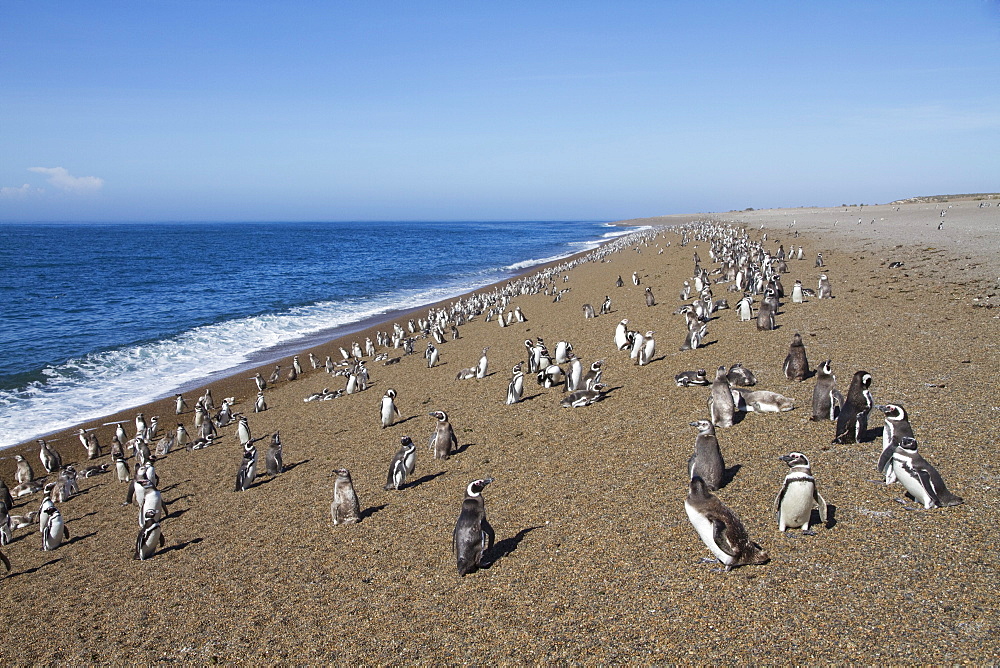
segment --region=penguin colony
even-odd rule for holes
[[[723,286],[740,297],[733,318],[750,323],[756,306],[756,330],[746,335],[771,336],[784,309],[781,274],[789,270],[782,246],[773,255],[742,228],[706,223],[629,234],[586,255],[430,311],[363,342],[340,348],[322,362],[310,353],[310,369],[304,369],[295,356],[286,375],[277,364],[267,380],[258,372],[247,389],[251,415],[267,411],[267,389],[324,372],[344,385],[305,395],[304,402],[346,401],[350,395],[366,392],[372,383],[368,366],[382,362],[381,387],[391,380],[391,366],[414,353],[416,342],[424,338],[426,367],[438,382],[452,382],[449,371],[437,372],[447,358],[447,342],[459,339],[459,328],[471,320],[496,321],[503,329],[530,322],[522,307],[512,303],[518,296],[543,293],[559,303],[571,269],[581,263],[603,261],[609,254],[652,244],[663,234],[677,235],[682,247],[697,241],[709,250],[709,264],[694,252],[692,276],[680,288],[681,306],[671,313],[654,299],[652,286],[645,286],[631,313],[643,313],[643,327],[635,329],[627,316],[611,327],[612,300],[606,295],[599,314],[585,304],[584,319],[608,324],[607,349],[577,353],[568,337],[550,346],[540,337],[525,339],[523,359],[500,359],[501,368],[511,369],[505,396],[496,396],[497,403],[513,407],[523,401],[533,378],[540,390],[532,396],[575,411],[609,399],[611,384],[604,379],[607,356],[628,354],[636,368],[666,361],[657,356],[652,326],[677,331],[681,356],[706,344],[708,325],[730,306],[712,292]],[[110,457],[119,483],[126,486],[124,506],[134,506],[139,530],[130,548],[134,560],[151,560],[165,544],[164,523],[170,528],[169,502],[163,498],[156,461],[210,447],[232,448],[236,473],[233,492],[255,493],[259,442],[266,441],[266,476],[286,473],[279,432],[253,438],[249,416],[233,409],[248,401],[227,396],[217,408],[209,388],[194,403],[192,425],[163,431],[156,416],[137,415],[131,438],[123,423],[109,423],[110,435],[81,429],[75,457],[39,438],[38,460],[47,475],[39,478],[29,461],[17,454],[13,489],[0,480],[0,545],[8,545],[17,529],[37,525],[43,550],[56,550],[71,536],[59,505],[69,504],[80,491],[78,481],[112,470],[111,463],[76,471],[76,461]],[[769,562],[768,550],[752,539],[736,512],[722,499],[732,470],[725,468],[725,435],[750,414],[793,411],[794,399],[755,387],[757,376],[740,362],[727,361],[714,371],[679,369],[674,377],[678,387],[692,388],[692,405],[704,405],[705,418],[690,423],[697,431],[687,469],[688,484],[683,506],[696,535],[724,570]],[[854,372],[846,397],[838,392],[833,359],[811,370],[801,334],[794,332],[786,360],[755,360],[753,366],[779,368],[787,379],[802,382],[815,376],[810,420],[831,422],[830,444],[867,444],[871,408],[885,414],[882,452],[871,463],[887,485],[897,483],[925,509],[960,505],[964,500],[948,490],[938,470],[921,455],[905,409],[899,403],[875,405],[872,393],[875,378],[864,369]],[[789,468],[773,500],[777,531],[796,529],[811,536],[811,527],[827,522],[827,507],[805,452],[794,451],[773,456]],[[450,545],[460,577],[490,565],[496,535],[487,518],[483,492],[495,479],[480,478],[464,484]],[[414,483],[418,447],[406,434],[387,446],[385,492],[395,495]],[[340,467],[332,472],[331,524],[339,526],[366,521],[350,470]],[[430,457],[445,461],[462,452],[448,412],[433,410],[434,423],[410,425],[428,432]],[[409,419],[398,408],[414,401],[387,387],[372,418],[385,430]],[[796,279],[790,303],[833,298],[828,275],[823,273],[816,294]],[[453,379],[478,382],[491,377],[488,347]],[[16,503],[33,504],[38,493],[44,494],[37,511],[14,514]],[[189,415],[186,397],[175,395],[175,416]],[[632,285],[640,286],[640,271],[632,271]],[[10,571],[10,559],[0,551],[0,562]],[[109,438],[106,456],[100,437]],[[625,287],[619,276],[614,289]]]

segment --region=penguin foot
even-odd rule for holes
[[[698,563],[718,563],[717,559],[713,557],[703,557],[698,560]]]
[[[804,530],[800,533],[805,536],[815,536],[817,532],[810,530]]]

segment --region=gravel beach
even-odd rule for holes
[[[461,337],[439,345],[440,366],[427,369],[423,338],[395,365],[369,361],[371,385],[363,392],[324,402],[303,402],[309,393],[343,388],[345,380],[315,369],[267,390],[268,411],[255,414],[253,372],[211,384],[214,400],[235,396],[256,437],[280,431],[287,471],[272,478],[262,474],[247,492],[231,491],[242,452],[233,426],[223,427],[221,442],[199,451],[175,450],[155,464],[167,510],[164,547],[148,561],[132,560],[138,518],[114,472],[80,480],[81,493],[59,506],[72,538],[55,551],[43,551],[37,525],[16,530],[5,552],[13,568],[1,581],[0,618],[9,632],[0,654],[5,665],[112,663],[480,664],[567,663],[996,663],[1000,654],[997,593],[999,467],[992,459],[1000,434],[1000,297],[1000,207],[968,199],[871,206],[738,212],[644,219],[629,224],[683,226],[699,220],[743,227],[770,252],[803,246],[804,260],[791,259],[782,280],[788,293],[796,278],[814,290],[821,272],[830,278],[834,299],[783,300],[775,331],[759,331],[732,308],[715,313],[702,348],[680,352],[686,329],[678,292],[693,272],[693,252],[710,271],[709,244],[694,238],[684,247],[676,228],[553,276],[562,299],[541,293],[513,297],[528,319],[503,328],[481,316],[459,327]],[[747,415],[717,434],[731,479],[718,493],[770,555],[770,563],[720,572],[686,516],[687,464],[698,431],[688,423],[707,418],[708,387],[676,387],[675,373],[740,362],[757,374],[758,386],[795,399],[794,411]],[[872,410],[869,439],[859,444],[833,445],[834,423],[809,421],[814,379],[787,381],[781,368],[794,333],[802,334],[811,368],[830,358],[842,393],[859,368],[872,373],[874,402],[905,405],[922,453],[965,504],[928,511],[875,471],[881,447],[882,413]],[[562,408],[559,388],[545,389],[526,375],[524,402],[504,406],[511,367],[525,358],[524,340],[541,337],[552,351],[564,339],[586,363],[604,359],[605,399],[588,407]],[[805,453],[831,513],[813,536],[778,531],[772,505],[788,469],[777,457],[794,450]],[[487,515],[497,534],[489,568],[459,578],[450,543],[467,483],[483,476],[496,479],[484,492]],[[350,468],[363,513],[360,524],[331,524],[332,470]],[[613,345],[615,325],[625,317],[634,331],[655,331],[656,355],[642,368]],[[402,490],[383,490],[390,459],[406,434],[417,444],[416,471]],[[427,447],[436,409],[448,412],[459,449],[448,461],[432,459]],[[181,421],[191,430],[193,412],[176,416],[167,399],[82,426],[159,414],[162,429]],[[34,444],[3,451],[0,476],[13,489],[15,453],[43,473]],[[73,430],[52,436],[52,445],[80,470],[88,464]],[[394,388],[402,419],[384,430],[377,419],[380,397]],[[312,349],[322,359],[379,330],[391,330],[392,322]],[[455,380],[488,346],[489,372],[483,379]],[[17,499],[12,515],[39,509],[41,493]],[[599,307],[608,295],[612,312],[585,320],[583,304]],[[739,296],[721,282],[712,289],[734,307]],[[97,431],[106,453],[113,426]],[[650,287],[658,303],[647,308],[644,288]]]

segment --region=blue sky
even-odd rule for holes
[[[424,220],[613,219],[701,211],[886,201],[917,195],[1000,190],[1000,2],[981,0],[943,2],[440,2],[52,2],[0,1],[0,221],[71,220]]]

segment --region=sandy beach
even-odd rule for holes
[[[870,206],[752,211],[642,219],[628,224],[683,226],[700,220],[743,227],[770,252],[803,246],[804,260],[788,260],[785,289],[797,279],[815,290],[820,273],[829,275],[834,299],[783,300],[775,331],[758,331],[729,308],[713,315],[703,347],[680,352],[686,329],[678,295],[698,253],[710,271],[709,245],[667,228],[646,241],[554,275],[560,301],[540,292],[511,298],[528,319],[503,328],[481,316],[459,326],[460,338],[439,345],[441,365],[427,369],[422,337],[396,365],[370,362],[370,388],[329,402],[302,402],[313,391],[342,388],[345,380],[318,369],[267,390],[268,411],[252,414],[256,387],[246,373],[210,384],[216,402],[233,395],[256,437],[280,431],[287,471],[236,494],[232,490],[242,451],[233,426],[223,427],[221,442],[200,451],[177,450],[155,463],[168,514],[162,525],[166,545],[149,561],[132,560],[138,515],[113,473],[80,480],[81,493],[59,506],[72,538],[55,551],[43,551],[37,526],[18,529],[3,551],[10,559],[0,616],[10,635],[0,651],[4,664],[265,663],[449,664],[737,662],[770,663],[996,663],[998,655],[996,588],[1000,468],[992,459],[1000,431],[997,371],[1000,367],[1000,206],[966,199]],[[732,479],[717,493],[770,555],[770,563],[720,573],[686,516],[687,466],[697,431],[688,423],[707,418],[708,387],[676,387],[675,373],[740,362],[754,371],[759,386],[795,399],[794,411],[747,415],[717,435]],[[794,332],[802,334],[811,367],[830,358],[842,393],[859,368],[872,373],[875,402],[905,405],[922,452],[965,504],[927,511],[876,472],[882,414],[872,411],[873,437],[861,444],[832,445],[834,423],[808,421],[814,380],[787,381],[781,367]],[[588,407],[561,408],[562,391],[542,388],[528,375],[522,403],[503,405],[512,366],[526,357],[524,340],[540,338],[550,347],[565,339],[586,364],[604,359],[605,399]],[[772,505],[788,469],[777,457],[794,450],[806,453],[831,517],[813,536],[778,532]],[[497,534],[490,567],[459,578],[450,542],[468,482],[485,476],[496,479],[484,493],[487,514]],[[360,524],[331,525],[332,469],[350,468],[363,513]],[[635,331],[655,331],[656,356],[642,368],[613,345],[614,326],[624,317]],[[406,434],[417,444],[416,471],[405,489],[384,491],[388,463]],[[433,460],[427,446],[436,410],[447,411],[460,445],[449,461]],[[193,423],[192,411],[176,417],[167,399],[80,426],[159,415],[162,427]],[[2,452],[0,478],[14,488],[14,454],[22,454],[42,473],[37,446],[29,443]],[[311,349],[320,359],[390,329],[392,322]],[[73,429],[50,438],[67,463],[88,466]],[[383,430],[377,417],[380,398],[394,388],[402,420]],[[484,379],[455,380],[488,346],[489,372]],[[39,509],[41,493],[18,499],[12,515]],[[599,307],[610,296],[611,313],[584,320],[583,304]],[[713,290],[733,307],[740,296],[721,282]],[[114,427],[98,427],[105,452]],[[646,307],[644,288],[651,288],[658,304]]]

